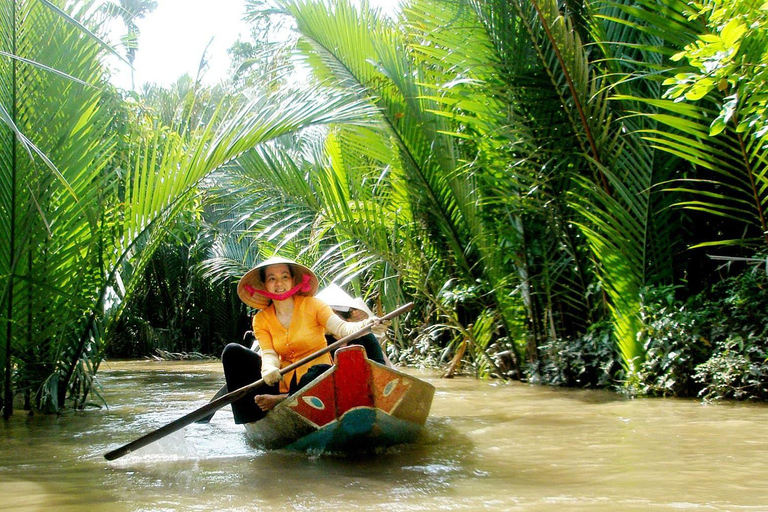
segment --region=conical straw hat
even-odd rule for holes
[[[302,290],[298,292],[299,295],[314,296],[318,289],[318,280],[315,274],[307,267],[287,258],[277,257],[272,257],[260,263],[244,275],[240,280],[237,287],[237,292],[240,299],[247,305],[256,309],[264,309],[270,304],[271,299],[256,293],[256,290],[266,290],[261,277],[262,270],[271,265],[280,264],[286,264],[292,269],[293,279],[295,284],[301,283],[305,275],[309,276],[308,286],[309,290],[307,291]]]
[[[316,297],[321,300],[327,303],[332,309],[345,312],[352,308],[358,309],[363,311],[370,317],[374,315],[362,298],[353,298],[337,285],[332,283],[316,294]]]

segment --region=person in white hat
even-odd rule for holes
[[[374,317],[358,322],[347,322],[335,315],[328,305],[313,297],[319,287],[317,277],[309,268],[289,259],[274,257],[260,263],[241,278],[237,288],[238,295],[245,304],[260,311],[253,316],[253,334],[256,339],[251,349],[236,343],[227,344],[221,356],[228,390],[235,390],[262,378],[266,385],[232,404],[235,423],[247,423],[259,420],[280,401],[330,368],[332,361],[327,353],[282,376],[279,370],[326,347],[325,331],[342,338],[370,325],[379,325],[378,318]]]
[[[362,298],[353,298],[337,285],[332,283],[317,293],[316,297],[329,305],[333,311],[343,319],[349,322],[361,321],[375,316]],[[378,336],[372,332],[367,333],[355,339],[352,343],[364,346],[368,359],[383,365],[388,365],[387,359],[382,350],[379,339],[383,338],[385,329],[378,331]],[[328,335],[326,337],[329,344],[335,342],[335,337]]]

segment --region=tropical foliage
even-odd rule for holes
[[[21,0],[1,3],[0,94],[0,189],[4,404],[9,415],[13,396],[22,393],[43,410],[60,410],[68,394],[81,407],[93,389],[93,376],[111,340],[114,354],[141,355],[151,346],[215,352],[239,333],[245,313],[231,292],[237,277],[262,258],[277,252],[312,265],[325,283],[334,281],[368,298],[381,312],[413,298],[419,307],[398,329],[389,355],[404,362],[467,363],[477,375],[578,386],[624,386],[637,393],[763,398],[763,348],[750,330],[701,343],[695,325],[716,315],[688,315],[684,307],[717,273],[710,255],[739,262],[768,253],[766,165],[766,6],[750,0],[689,5],[678,0],[624,0],[578,3],[549,0],[409,0],[391,16],[351,0],[248,0],[248,16],[260,30],[252,42],[239,42],[232,50],[236,72],[232,83],[210,89],[185,76],[170,88],[151,86],[128,96],[109,88],[102,60],[107,48],[97,37],[103,14],[88,1],[71,4]],[[268,34],[277,25],[291,28],[293,36],[280,43]],[[152,3],[137,2],[137,17]]]
[[[168,227],[195,197],[195,190],[206,176],[244,152],[277,137],[334,120],[351,122],[368,117],[369,107],[340,93],[320,99],[282,90],[267,101],[259,95],[237,112],[217,109],[203,126],[161,126],[126,102],[114,105],[108,88],[104,91],[105,68],[100,64],[105,45],[85,26],[98,26],[98,20],[88,18],[94,11],[90,3],[80,3],[69,13],[46,1],[3,2],[3,49],[0,72],[3,117],[2,232],[2,275],[4,414],[11,414],[13,394],[26,392],[35,406],[48,411],[60,410],[68,393],[78,408],[94,388],[92,378],[114,326]],[[114,121],[112,107],[123,117]],[[226,120],[216,132],[219,116]]]
[[[346,1],[285,1],[270,2],[271,8],[290,17],[299,33],[295,50],[323,86],[351,89],[368,96],[379,112],[381,124],[374,131],[339,127],[324,135],[325,146],[309,159],[289,151],[273,159],[275,166],[261,169],[240,161],[251,190],[282,190],[280,198],[248,204],[256,220],[242,233],[278,248],[289,239],[333,279],[344,281],[366,278],[386,301],[391,272],[398,276],[400,289],[421,298],[432,327],[421,332],[428,346],[441,348],[444,358],[465,345],[477,371],[535,379],[559,358],[568,339],[602,338],[591,326],[607,318],[623,371],[604,363],[606,375],[589,381],[623,380],[636,383],[647,352],[640,339],[646,288],[692,280],[691,293],[710,274],[702,252],[685,252],[686,246],[707,247],[725,242],[717,236],[733,229],[761,229],[764,151],[757,139],[743,152],[739,139],[712,140],[723,133],[695,127],[708,121],[707,111],[674,100],[673,82],[680,73],[681,57],[694,50],[708,24],[718,30],[719,10],[708,23],[681,2],[647,3],[603,2],[577,10],[555,2],[413,1],[404,4],[396,20]],[[264,13],[264,2],[251,1],[251,13]],[[732,180],[714,181],[712,171]],[[700,215],[720,212],[720,219]],[[723,193],[740,189],[743,195]]]
[[[2,123],[0,149],[3,165],[0,200],[2,219],[0,270],[2,281],[4,396],[5,414],[10,413],[11,389],[28,390],[33,386],[38,404],[54,404],[66,393],[66,382],[87,379],[95,355],[89,348],[91,337],[99,328],[87,313],[87,305],[104,304],[97,283],[104,278],[105,264],[100,248],[107,244],[116,218],[108,212],[114,205],[111,176],[105,164],[113,157],[117,140],[110,130],[109,96],[103,104],[101,92],[94,85],[104,78],[99,56],[103,48],[48,2],[3,2],[1,20],[3,37],[0,70]],[[70,15],[84,17],[89,5],[83,3]],[[49,44],[52,37],[58,44]]]
[[[480,371],[521,376],[523,361],[537,362],[540,342],[585,330],[591,321],[609,313],[626,370],[633,371],[643,352],[635,339],[640,325],[640,289],[647,284],[672,279],[666,216],[653,185],[670,174],[674,160],[654,158],[654,150],[640,132],[651,120],[625,117],[627,104],[609,101],[625,76],[607,46],[598,58],[579,35],[605,29],[596,22],[564,19],[555,3],[489,2],[409,2],[397,22],[346,2],[277,2],[284,12],[292,16],[301,35],[296,47],[325,86],[360,89],[378,106],[383,128],[375,132],[340,129],[327,140],[344,142],[329,149],[334,175],[371,177],[371,196],[346,197],[316,192],[315,196],[332,198],[316,210],[348,239],[359,241],[354,250],[374,254],[396,270],[404,287],[428,301],[444,331],[443,347],[467,341]],[[501,369],[490,352],[512,354],[512,368]],[[330,184],[336,189],[350,189],[339,177]],[[365,216],[375,208],[379,216]]]
[[[675,300],[669,290],[655,290],[664,297],[644,310],[645,328],[640,337],[647,349],[647,357],[641,370],[640,393],[663,396],[700,396],[706,400],[735,399],[766,400],[768,396],[768,333],[763,319],[768,306],[768,296],[765,292],[768,276],[763,268],[755,272],[745,272],[735,277],[729,277],[717,283],[705,293],[697,294],[685,300]]]

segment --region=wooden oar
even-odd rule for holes
[[[244,334],[243,341],[243,345],[247,347],[252,347],[256,341],[252,331],[248,331]],[[211,398],[211,402],[221,397],[228,393],[228,389],[226,383],[214,394],[215,395]],[[206,424],[210,422],[215,414],[215,410],[214,412],[202,418],[195,421],[195,423],[202,424]]]
[[[228,393],[189,413],[129,443],[109,452],[103,456],[108,460],[114,460],[164,437],[194,422],[243,397],[253,390],[265,384],[262,378],[255,382]],[[346,343],[355,339],[370,330],[370,325],[352,334],[343,338],[304,358],[280,370],[280,374],[283,375],[300,367],[328,352],[342,346]],[[415,304],[409,303],[380,318],[380,320],[388,320],[411,310]]]
[[[224,384],[214,395],[210,402],[212,402],[221,397],[227,394],[228,392],[227,384]],[[195,421],[195,423],[201,424],[205,424],[209,423],[212,419],[216,411],[202,418]]]

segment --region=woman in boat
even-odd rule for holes
[[[262,378],[266,385],[232,404],[235,423],[249,423],[259,420],[280,401],[296,391],[330,368],[332,361],[328,352],[282,376],[279,370],[326,347],[325,331],[342,338],[370,325],[378,325],[378,318],[374,317],[358,322],[346,322],[334,313],[328,305],[314,297],[318,287],[317,277],[310,269],[289,259],[274,257],[261,263],[245,274],[238,284],[238,295],[245,304],[260,311],[253,317],[253,334],[257,341],[249,349],[237,343],[228,344],[221,355],[228,390],[235,390]]]
[[[375,316],[362,298],[353,298],[337,285],[332,283],[317,293],[316,297],[330,306],[335,313],[348,322],[355,322],[362,321]],[[369,332],[353,340],[349,343],[363,346],[366,352],[367,358],[382,365],[391,366],[381,348],[380,340],[384,334],[383,328],[379,335]],[[326,334],[328,345],[337,340],[333,335]]]

